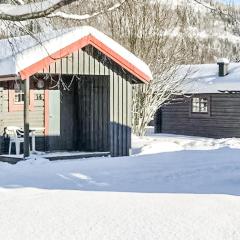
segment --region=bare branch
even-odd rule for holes
[[[85,14],[81,15],[69,13],[64,12],[60,11],[55,13],[53,13],[47,16],[47,17],[51,18],[53,17],[57,17],[65,19],[74,20],[85,20],[90,19],[97,16],[107,12],[113,11],[120,7],[122,5],[126,2],[127,2],[127,0],[123,0],[106,9],[103,9],[90,14]]]
[[[214,7],[207,3],[203,0],[192,0],[195,2],[201,5],[212,12],[217,14],[222,18],[227,18],[232,20],[232,22],[240,23],[239,22],[239,20],[233,15],[228,11],[225,10],[219,7]]]
[[[40,2],[21,5],[1,4],[0,5],[0,19],[2,20],[15,21],[24,21],[29,19],[33,19],[42,18],[47,16],[64,6],[70,5],[71,3],[79,1],[77,0],[46,0]]]
[[[212,11],[217,11],[219,10],[215,8],[208,4],[204,1],[200,0],[192,0],[195,2],[199,4]]]
[[[24,5],[25,4],[23,0],[12,0],[13,2],[19,5]]]

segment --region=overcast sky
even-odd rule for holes
[[[230,2],[231,3],[238,3],[239,5],[240,1],[240,0],[217,0],[220,1],[228,3]]]

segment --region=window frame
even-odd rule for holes
[[[9,112],[23,111],[24,109],[24,102],[15,102],[15,98],[16,90],[14,89],[15,81],[10,81],[8,87],[8,107]],[[34,111],[34,89],[30,89],[29,91],[30,91],[29,95],[30,99],[29,109],[30,111]]]
[[[208,95],[194,95],[190,98],[189,111],[189,115],[192,117],[210,117],[211,115],[211,97]],[[199,111],[200,112],[194,112],[193,109],[193,100],[194,98],[198,98],[200,103],[200,99],[204,99],[203,98],[207,99],[207,112],[203,112]]]
[[[24,88],[23,82],[21,81],[18,82],[20,83],[16,83],[20,85],[20,88],[18,92],[15,88],[15,86],[16,82],[15,81],[13,85],[14,87],[14,104],[23,104],[24,102],[24,89],[22,89],[21,90],[22,84]],[[23,101],[19,102],[16,102],[16,97],[17,93],[18,95],[22,95]]]

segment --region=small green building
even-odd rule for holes
[[[36,37],[38,41],[28,36],[10,39],[16,47],[17,51],[13,52],[11,46],[8,45],[9,40],[0,40],[0,48],[5,49],[0,56],[0,118],[1,144],[0,153],[4,154],[8,148],[8,139],[3,130],[8,126],[17,126],[25,129],[25,156],[28,156],[29,133],[28,129],[35,127],[41,130],[37,133],[36,142],[36,149],[40,151],[67,151],[100,152],[109,153],[113,156],[126,156],[130,154],[131,144],[131,117],[132,95],[132,84],[143,84],[151,80],[151,73],[147,65],[123,47],[104,34],[91,27],[86,26],[48,33],[40,34]]]

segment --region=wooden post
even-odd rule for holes
[[[30,153],[29,148],[30,139],[29,138],[29,111],[30,95],[29,97],[30,83],[29,78],[27,78],[24,82],[24,158],[25,158],[29,157]]]

